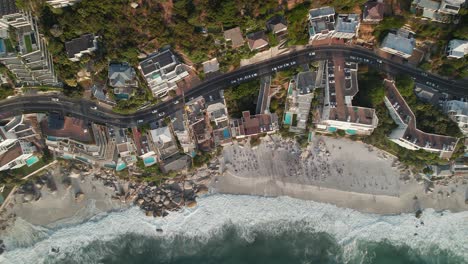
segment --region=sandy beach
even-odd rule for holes
[[[52,227],[63,224],[71,224],[81,222],[99,213],[124,208],[128,205],[115,198],[115,187],[105,186],[102,181],[96,178],[90,172],[69,171],[65,170],[60,164],[49,169],[45,177],[49,180],[42,186],[35,183],[34,188],[35,196],[31,195],[32,192],[24,192],[18,191],[12,198],[11,205],[7,206],[7,211],[5,215],[13,214],[30,223],[36,225],[48,227]]]
[[[455,211],[468,210],[468,206],[465,202],[468,186],[465,179],[454,179],[446,185],[435,185],[433,192],[427,192],[425,185],[422,181],[417,181],[410,171],[398,162],[395,157],[364,143],[351,140],[320,136],[315,137],[306,149],[302,150],[294,141],[284,140],[276,136],[266,136],[258,147],[250,147],[248,142],[241,144],[237,142],[231,146],[225,147],[222,154],[221,163],[223,173],[212,182],[212,187],[216,192],[235,194],[243,194],[267,196],[285,196],[334,204],[341,207],[351,208],[363,212],[386,214],[396,214],[404,212],[413,212],[419,209],[430,208]]]

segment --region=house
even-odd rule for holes
[[[207,116],[209,117],[213,131],[213,138],[215,146],[222,145],[226,145],[232,142],[232,137],[230,131],[230,125],[229,121],[228,112],[224,99],[220,99],[207,103]]]
[[[359,19],[359,15],[355,14],[339,14],[336,20],[335,32],[333,33],[333,37],[335,38],[346,39],[351,39],[356,36],[357,36],[360,23]]]
[[[238,119],[232,119],[230,123],[231,129],[231,134],[233,138],[241,138],[245,137],[258,135],[264,133],[274,133],[279,129],[278,118],[276,114],[259,114],[251,116],[249,111],[243,111],[242,114],[242,118]]]
[[[143,61],[139,63],[139,68],[147,82],[150,89],[155,97],[166,95],[169,90],[173,90],[177,88],[177,82],[189,75],[184,65],[179,62],[174,54],[168,49],[164,51],[151,54]]]
[[[124,62],[125,63],[113,63],[109,64],[108,77],[109,82],[109,86],[114,88],[114,93],[118,99],[129,99],[133,92],[133,88],[137,86],[136,72],[128,63]]]
[[[421,101],[432,104],[432,105],[437,106],[439,105],[439,102],[442,98],[442,94],[438,91],[432,88],[422,84],[418,83],[417,82],[414,90],[415,94]]]
[[[383,20],[384,17],[385,5],[384,3],[376,1],[368,1],[364,6],[363,18],[363,22],[368,23],[378,23]]]
[[[268,42],[268,38],[265,33],[264,31],[260,31],[252,33],[251,33],[247,35],[247,37],[248,45],[251,51],[256,50],[262,50],[267,48],[269,44]]]
[[[161,169],[163,173],[168,173],[172,171],[181,171],[189,169],[192,161],[190,157],[186,155],[178,154],[175,155],[165,160],[161,163]]]
[[[116,104],[116,102],[107,95],[106,94],[103,89],[103,88],[95,84],[91,87],[91,91],[94,97],[99,101],[106,104],[111,106],[115,106]]]
[[[322,86],[322,75],[315,71],[299,72],[296,77],[290,80],[288,88],[287,99],[285,105],[285,110],[283,124],[288,125],[291,132],[297,132],[301,133],[305,131],[307,127],[307,122],[309,117],[312,99],[313,99],[315,89]],[[323,66],[322,71],[323,73]]]
[[[206,61],[202,63],[204,72],[205,74],[217,72],[219,71],[219,63],[217,59],[218,58],[213,58],[213,59]]]
[[[178,148],[174,137],[173,136],[169,127],[165,126],[166,127],[160,127],[149,131],[153,145],[156,151],[159,155],[160,160],[164,160],[178,153]]]
[[[97,39],[98,37],[93,34],[86,34],[81,36],[70,41],[65,42],[65,46],[66,52],[68,59],[74,62],[78,62],[84,54],[90,54],[95,51],[97,50]]]
[[[334,33],[335,29],[335,11],[333,7],[327,7],[323,7],[309,10],[308,16],[309,32],[309,40],[311,41],[315,39],[322,39],[330,37]]]
[[[280,39],[287,35],[287,23],[286,19],[282,16],[278,15],[271,17],[266,23],[266,26],[269,32],[273,33],[276,37],[280,38]]]
[[[210,123],[210,119],[206,115],[206,109],[205,100],[202,95],[198,97],[193,99],[186,103],[186,110],[189,127],[190,131],[194,137],[197,144],[197,148],[205,151],[209,151],[213,147],[212,134],[212,129]]]
[[[416,44],[414,37],[414,32],[401,28],[394,33],[390,32],[384,39],[381,45],[380,49],[388,53],[392,54],[408,59],[412,55],[415,48]]]
[[[431,168],[433,172],[431,176],[432,177],[448,177],[453,175],[452,169],[450,164],[445,164],[447,165],[432,165]]]
[[[427,133],[418,129],[416,125],[416,117],[399,92],[393,81],[388,80],[384,80],[385,92],[384,102],[388,109],[392,118],[398,126],[397,128],[393,130],[389,136],[390,140],[403,147],[412,150],[417,150],[422,149],[431,152],[439,154],[439,157],[449,159],[453,153],[458,140],[457,138]]]
[[[455,15],[457,15],[462,6],[465,2],[465,0],[444,0],[440,1],[426,0],[413,0],[411,7],[412,11],[417,15],[430,20],[443,23],[449,23],[453,21]]]
[[[447,49],[447,57],[452,58],[458,59],[462,58],[468,54],[468,40],[464,40],[454,39],[449,42]]]
[[[83,1],[81,0],[47,0],[47,4],[54,8],[60,8],[68,6],[71,6],[77,3]]]
[[[463,133],[464,135],[468,136],[468,102],[456,100],[449,100],[451,101],[446,101],[443,106],[443,109],[453,121],[457,123],[460,129]]]
[[[349,135],[370,135],[378,125],[378,119],[374,109],[352,105],[353,98],[359,91],[357,77],[357,73],[358,67],[357,63],[353,63],[345,62],[343,57],[335,57],[332,61],[328,61],[326,67],[326,78],[324,102],[321,119],[317,125],[317,130],[328,133],[333,133],[338,130],[342,130]]]
[[[47,44],[38,30],[35,20],[30,12],[20,11],[16,8],[14,0],[1,0],[0,5],[0,63],[4,64],[15,76],[18,84],[35,86],[42,85],[57,86],[61,84],[58,80],[55,73],[52,57],[47,48]],[[14,30],[15,34],[9,34]]]
[[[224,31],[224,37],[227,42],[231,41],[232,48],[237,48],[243,45],[244,44],[244,40],[240,29],[239,27],[235,27],[235,28]]]
[[[188,121],[187,121],[185,116],[184,111],[180,110],[182,111],[177,111],[172,119],[172,126],[174,133],[178,140],[184,152],[185,153],[191,156],[193,156],[195,152],[196,148],[196,146],[193,138],[188,126]]]

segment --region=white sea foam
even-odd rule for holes
[[[325,232],[333,236],[344,249],[345,256],[354,254],[357,241],[378,241],[387,240],[396,245],[407,245],[424,253],[433,250],[434,245],[443,250],[450,250],[468,260],[468,212],[453,213],[447,212],[440,213],[430,209],[425,210],[419,220],[412,213],[394,216],[385,216],[361,213],[350,209],[338,208],[332,205],[294,199],[286,197],[268,198],[249,196],[221,195],[217,194],[200,198],[197,207],[173,213],[164,218],[146,217],[140,209],[134,207],[124,211],[101,215],[81,224],[49,230],[30,228],[24,232],[39,232],[42,239],[27,247],[18,247],[14,237],[7,237],[5,241],[8,251],[0,257],[0,263],[39,263],[44,261],[48,255],[56,257],[65,257],[67,252],[74,252],[96,241],[108,241],[125,234],[132,233],[147,236],[161,236],[169,240],[179,235],[199,240],[205,241],[221,232],[226,225],[235,225],[245,239],[251,241],[255,238],[255,231],[279,232],[295,227],[290,223],[299,222],[303,223],[298,228],[304,231],[312,231]],[[49,252],[52,247],[61,247],[58,254]],[[161,228],[165,231],[159,234],[155,228]],[[18,225],[26,225],[20,221]]]

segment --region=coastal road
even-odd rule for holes
[[[438,90],[455,96],[466,97],[468,93],[468,82],[450,80],[431,74],[427,73],[422,70],[409,65],[400,63],[380,57],[370,50],[359,47],[344,45],[329,45],[331,46],[303,47],[292,48],[290,52],[265,61],[242,67],[234,71],[221,75],[202,83],[185,93],[185,102],[193,98],[209,94],[243,82],[269,75],[313,61],[327,60],[338,54],[344,57],[346,61],[352,61],[367,64],[374,68],[393,75],[400,74],[407,74],[411,76],[418,82],[429,85]],[[115,113],[111,110],[99,106],[96,102],[83,99],[74,99],[61,96],[24,96],[0,101],[0,119],[24,113],[47,112],[57,112],[85,119],[86,121],[113,125],[121,127],[131,127],[163,118],[152,111],[164,112],[167,116],[183,108],[181,95],[173,99],[131,114],[124,115]],[[57,97],[58,101],[53,99]]]

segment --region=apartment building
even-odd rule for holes
[[[66,159],[74,159],[89,164],[112,168],[116,168],[115,154],[116,148],[116,143],[110,139],[110,134],[107,127],[95,124],[88,124],[83,120],[66,116],[56,113],[50,113],[47,117],[43,118],[40,122],[41,129],[44,136],[47,147],[59,157]]]
[[[14,0],[0,0],[0,14],[2,15],[0,19],[0,62],[6,66],[16,77],[19,84],[32,85],[50,85],[55,86],[60,85],[55,74],[52,58],[48,51],[43,37],[39,32],[37,24],[31,13],[20,11],[16,8]]]
[[[181,110],[182,111],[178,111],[174,114],[174,118],[172,120],[172,125],[173,131],[176,136],[177,137],[182,148],[184,152],[185,153],[193,157],[195,154],[196,149],[196,145],[193,136],[190,132],[187,119],[185,113]]]
[[[352,105],[352,101],[354,97],[359,91],[357,77],[357,73],[358,67],[357,63],[351,63],[345,62],[343,57],[335,57],[333,61],[328,61],[326,71],[326,79],[324,103],[321,120],[316,126],[319,131],[332,133],[338,130],[343,130],[349,135],[370,135],[379,123],[374,109],[356,106]]]
[[[230,131],[230,124],[229,120],[228,111],[224,99],[220,98],[221,99],[207,103],[207,116],[209,117],[213,131],[213,136],[214,146],[225,145],[232,143],[232,137]]]
[[[327,7],[323,7],[309,10],[308,17],[308,24],[309,39],[310,41],[314,40],[318,40],[330,37],[335,31],[335,11],[333,7]]]
[[[242,118],[238,119],[231,119],[230,123],[231,129],[231,133],[233,138],[245,138],[243,137],[253,136],[265,133],[270,134],[276,132],[279,128],[278,118],[276,114],[264,114],[250,115],[250,111],[243,111],[242,114]]]
[[[76,62],[80,61],[81,57],[85,54],[90,54],[98,49],[98,45],[97,41],[98,37],[93,34],[86,34],[84,35],[83,35],[78,38],[73,39],[70,41],[65,42],[65,48],[67,56],[70,61]]]
[[[164,96],[171,90],[175,90],[177,87],[177,82],[189,75],[184,65],[179,62],[174,54],[169,49],[164,51],[155,53],[150,55],[143,61],[139,63],[139,68],[147,82],[148,85],[155,97]]]
[[[389,110],[392,118],[398,126],[397,128],[393,130],[389,136],[390,140],[403,147],[412,150],[417,150],[422,149],[434,153],[438,153],[441,158],[449,159],[453,153],[458,140],[457,138],[427,133],[417,129],[416,122],[416,117],[399,92],[393,81],[385,79],[384,84],[386,90],[384,100],[385,104]]]
[[[28,140],[32,137],[36,136],[35,132],[29,124],[23,120],[23,116],[17,116],[12,119],[4,126],[0,126],[0,171],[20,168],[26,165],[31,166],[39,160],[37,156],[33,156],[36,151],[36,147]]]
[[[212,133],[212,128],[210,124],[210,120],[206,114],[206,103],[204,98],[201,96],[191,100],[187,102],[185,107],[190,131],[195,139],[198,149],[205,151],[211,150],[213,146]]]
[[[314,92],[316,88],[323,87],[322,83],[324,68],[324,63],[321,63],[318,71],[312,71],[302,72],[290,80],[288,88],[287,99],[285,105],[285,110],[283,122],[284,125],[288,125],[291,132],[295,132],[302,133],[306,131],[312,101],[314,96]]]

